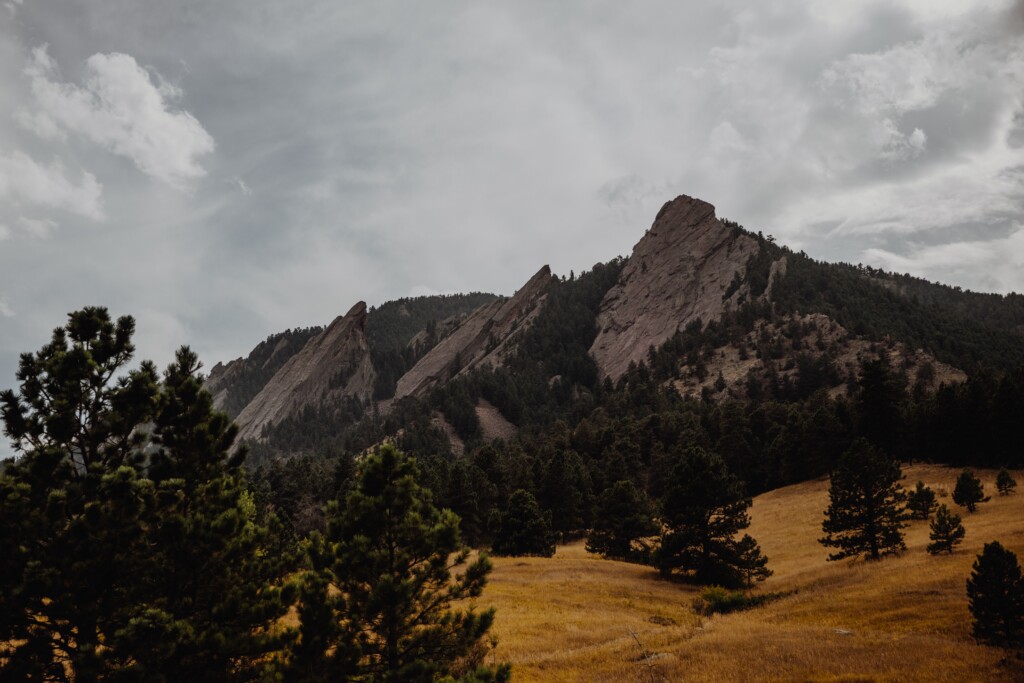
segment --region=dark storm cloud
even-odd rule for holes
[[[11,383],[17,352],[38,347],[67,311],[92,302],[138,317],[140,353],[165,362],[178,343],[193,343],[208,364],[242,354],[266,334],[289,327],[327,322],[360,298],[375,303],[412,293],[484,290],[510,293],[546,262],[564,274],[629,251],[664,201],[681,192],[709,199],[724,215],[816,255],[895,268],[985,289],[1023,289],[1020,154],[1024,64],[1020,4],[924,2],[644,3],[373,3],[225,1],[167,2],[12,0],[0,9],[0,101],[13,103],[0,121],[0,378],[0,387]]]

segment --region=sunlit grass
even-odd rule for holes
[[[1001,650],[978,645],[972,640],[964,585],[974,558],[986,541],[998,540],[1024,558],[1024,493],[1006,497],[995,495],[995,471],[978,471],[992,499],[971,515],[960,509],[967,532],[964,544],[951,556],[928,556],[928,522],[914,522],[907,530],[907,553],[874,563],[857,560],[826,563],[828,551],[818,543],[823,510],[827,505],[827,481],[821,479],[772,492],[754,499],[750,532],[759,540],[776,574],[758,590],[796,592],[764,607],[735,614],[698,617],[690,607],[698,589],[663,580],[650,568],[603,560],[585,553],[582,543],[559,547],[555,558],[496,558],[492,580],[477,604],[496,607],[497,658],[514,663],[514,679],[524,681],[1003,681],[1024,680],[1024,664]],[[934,488],[952,491],[958,470],[934,466],[906,467],[906,487],[921,479]],[[953,506],[948,496],[938,500]]]

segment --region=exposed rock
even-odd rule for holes
[[[517,435],[517,427],[512,423],[492,404],[484,399],[480,399],[475,408],[482,432],[485,440],[490,441],[498,438],[509,441]]]
[[[225,364],[218,362],[211,370],[209,375],[204,382],[204,388],[212,395],[214,407],[219,410],[223,410],[227,401],[230,387],[240,376],[244,370],[245,364],[245,359],[240,357]]]
[[[398,381],[395,396],[396,400],[409,396],[420,396],[435,386],[473,368],[483,366],[500,367],[511,347],[510,342],[517,333],[527,328],[539,311],[552,280],[550,269],[546,264],[511,298],[497,300],[478,309],[467,317],[457,328],[441,341]]]
[[[714,207],[706,202],[683,195],[664,205],[651,228],[636,245],[617,282],[604,297],[597,320],[599,332],[590,350],[602,374],[615,379],[625,373],[630,363],[644,361],[651,345],[657,348],[693,321],[699,319],[705,324],[720,317],[727,306],[734,306],[746,292],[744,285],[726,295],[736,276],[742,281],[748,260],[759,248],[755,239],[726,227],[716,218]]]
[[[367,400],[373,393],[374,375],[368,346],[364,333],[368,311],[364,302],[359,302],[344,316],[338,317],[323,331],[310,339],[303,349],[288,360],[239,415],[236,421],[240,427],[240,439],[259,439],[264,426],[277,424],[287,417],[299,413],[307,406],[321,407],[349,396]]]

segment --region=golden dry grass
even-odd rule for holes
[[[1024,493],[1006,497],[995,496],[972,515],[961,510],[967,532],[965,542],[953,556],[931,557],[926,552],[928,522],[914,522],[907,532],[907,553],[873,563],[856,560],[826,562],[827,550],[817,543],[823,511],[827,504],[827,481],[819,480],[777,490],[754,499],[750,532],[759,540],[775,573],[759,590],[796,592],[757,610],[700,619],[690,608],[698,589],[659,579],[652,569],[599,559],[585,553],[582,543],[559,547],[555,558],[497,558],[490,583],[478,603],[496,607],[497,659],[512,662],[516,681],[954,681],[1024,681],[1024,664],[998,649],[977,645],[971,638],[964,584],[974,559],[985,542],[997,540],[1024,557]],[[957,469],[920,465],[904,469],[908,488],[920,478],[937,490],[952,491]],[[979,471],[988,493],[995,494],[994,471]],[[632,631],[651,657],[646,661]],[[953,506],[948,496],[939,500]]]

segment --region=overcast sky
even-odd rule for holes
[[[137,318],[139,354],[165,364],[176,346],[191,343],[208,365],[242,355],[270,332],[329,321],[362,298],[372,305],[406,295],[477,290],[510,294],[546,262],[562,275],[629,252],[665,201],[685,192],[715,204],[719,213],[819,258],[867,263],[985,291],[1024,291],[1024,4],[1007,2],[753,0],[749,2],[373,2],[229,0],[0,0],[0,387],[13,386],[18,352],[38,349],[71,310],[94,303]]]

